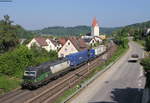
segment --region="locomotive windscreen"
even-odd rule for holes
[[[29,78],[27,79],[32,78],[36,77],[36,71],[26,71],[24,72],[24,76],[26,79]]]

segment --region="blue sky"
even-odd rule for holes
[[[105,27],[115,27],[122,26],[134,23],[146,21],[150,20],[150,0],[12,0],[12,2],[0,2],[0,19],[2,19],[3,15],[8,14],[15,23],[18,24],[22,25],[24,28],[29,29],[39,29],[50,26],[67,26],[86,25],[91,25],[92,20],[95,16],[99,22],[100,26]]]

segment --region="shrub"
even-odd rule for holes
[[[29,66],[33,66],[38,65],[44,62],[56,59],[57,57],[57,53],[54,51],[52,51],[48,52],[43,49],[41,49],[33,48],[29,50],[26,46],[19,46],[19,47],[12,51],[10,51],[0,56],[0,73],[10,76],[12,76],[21,77],[24,70],[24,68],[28,67]]]
[[[150,58],[148,57],[143,59],[140,61],[140,63],[143,67],[145,71],[150,71]]]

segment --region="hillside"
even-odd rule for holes
[[[114,33],[113,31],[113,36],[117,38],[119,40],[123,39],[122,38],[122,37],[126,36],[130,36],[128,35],[135,37],[133,39],[136,41],[140,41],[138,40],[145,41],[146,39],[148,34],[146,34],[147,29],[150,28],[150,21],[146,21],[148,22],[137,23],[129,25],[123,27],[118,30],[117,29]]]
[[[150,28],[150,21],[147,21],[145,22],[132,24],[125,27],[132,27],[137,28],[135,27],[142,28]]]
[[[57,26],[55,27],[50,27],[44,28],[41,30],[36,30],[32,32],[34,32],[42,35],[46,35],[61,36],[73,36],[71,35],[75,36],[84,35],[87,33],[91,32],[91,30],[90,26],[82,26],[68,27]],[[118,28],[100,28],[100,32],[104,34],[111,34],[112,32],[113,31],[117,29]]]
[[[22,27],[19,25],[15,25],[16,29],[16,36],[19,38],[24,38],[28,39],[38,35],[39,34],[36,34],[30,31],[26,30]]]

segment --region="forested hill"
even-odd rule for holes
[[[132,24],[125,27],[129,27],[138,28],[136,27],[141,28],[150,28],[150,21],[147,21],[145,22]]]
[[[122,33],[126,33],[125,32],[131,35],[137,37],[135,38],[139,38],[139,39],[143,37],[146,32],[149,27],[150,29],[150,21],[145,21],[147,22],[137,23],[129,25],[123,27],[118,30],[119,31]]]
[[[123,27],[118,30],[117,29],[114,33],[113,31],[113,36],[115,37],[117,41],[120,41],[124,38],[122,37],[126,37],[130,35],[131,36],[133,36],[133,40],[138,41],[138,40],[145,41],[147,40],[149,34],[147,34],[147,29],[150,28],[150,21],[146,21],[148,22],[137,23],[129,25]]]
[[[54,27],[48,27],[41,30],[35,30],[34,32],[39,34],[46,35],[62,36],[73,36],[71,35],[75,36],[84,35],[87,33],[91,32],[91,27],[89,26],[81,26],[69,27],[58,26]],[[107,34],[111,34],[112,32],[113,31],[117,29],[118,28],[100,28],[100,33]]]
[[[19,25],[15,25],[16,29],[16,36],[19,38],[24,38],[29,39],[35,37],[33,36],[37,36],[38,35],[30,31],[28,31],[23,28]]]

